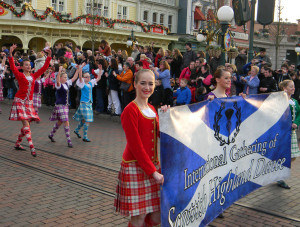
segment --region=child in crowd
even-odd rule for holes
[[[195,103],[196,101],[196,87],[194,87],[192,82],[190,81],[188,81],[188,85],[187,85],[191,92],[191,103]]]
[[[48,138],[52,141],[50,142],[55,142],[54,138],[54,134],[59,128],[62,124],[64,124],[64,128],[66,137],[67,137],[68,147],[73,148],[72,143],[70,138],[69,117],[69,108],[68,104],[69,92],[69,88],[78,77],[78,73],[82,73],[82,69],[83,65],[79,66],[81,67],[77,67],[77,69],[72,79],[68,80],[68,77],[66,73],[62,72],[63,68],[63,66],[59,66],[59,71],[56,80],[55,85],[56,91],[55,96],[56,94],[56,102],[52,114],[50,118],[50,121],[57,121],[52,130],[48,136]]]
[[[97,78],[98,79],[90,79],[90,74],[87,72],[82,75],[80,74],[76,84],[81,90],[81,94],[80,105],[75,114],[73,117],[76,121],[80,121],[77,127],[74,131],[78,138],[81,138],[81,134],[80,136],[79,131],[83,126],[83,141],[86,142],[92,142],[87,138],[87,133],[90,121],[91,122],[93,122],[93,110],[92,106],[93,100],[92,89],[97,83],[101,78],[102,74],[102,70],[99,70],[99,74]]]
[[[14,97],[14,90],[15,86],[14,79],[15,78],[13,74],[9,68],[7,68],[5,74],[5,80],[6,84],[5,82],[7,89],[7,98],[9,99],[13,99]]]
[[[155,86],[153,94],[151,95],[149,99],[149,103],[154,106],[157,111],[163,104],[164,98],[164,88],[163,88],[161,80],[157,79],[156,81],[155,79]]]
[[[1,53],[2,57],[2,62],[0,66],[0,101],[4,101],[3,90],[3,80],[5,76],[5,74],[7,67],[5,64],[6,60],[6,54],[3,52]],[[0,108],[0,114],[2,113],[1,106]]]
[[[191,100],[191,92],[189,88],[187,87],[188,81],[187,79],[183,78],[180,81],[180,88],[175,91],[174,92],[174,97],[178,98],[177,99],[176,102],[176,106],[184,105],[186,104],[190,104]]]
[[[140,61],[142,62],[144,70],[145,69],[150,69],[150,66],[151,60],[148,58],[147,57],[145,54],[141,54],[140,57]]]
[[[36,79],[34,86],[33,99],[33,106],[35,110],[37,115],[38,115],[39,111],[38,109],[41,107],[41,102],[42,86],[45,81],[50,75],[49,69],[48,72],[46,70],[46,76],[42,78],[40,77]],[[39,121],[35,121],[38,123],[39,123]]]
[[[206,96],[207,91],[205,87],[203,86],[202,86],[198,88],[196,92],[196,101],[199,102],[204,101]]]
[[[296,157],[300,157],[300,151],[298,145],[297,137],[296,132],[297,129],[300,124],[300,107],[296,99],[290,97],[294,94],[295,90],[294,82],[291,80],[284,80],[279,84],[279,88],[287,93],[287,95],[289,99],[289,103],[291,112],[292,120],[291,125],[287,125],[287,127],[291,127],[292,128],[291,133],[291,162],[295,161]],[[290,189],[290,185],[289,187],[283,180],[277,182],[278,186],[286,189]]]

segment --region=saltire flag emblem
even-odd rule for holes
[[[161,193],[161,218],[163,227],[172,226],[176,227],[191,226],[204,226],[208,224],[233,203],[256,189],[273,182],[287,178],[290,174],[291,148],[291,117],[287,95],[283,92],[249,96],[244,100],[241,96],[202,102],[187,106],[180,106],[160,114],[161,152],[161,167],[165,180]]]

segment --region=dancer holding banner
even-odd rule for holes
[[[159,125],[158,116],[154,107],[148,103],[148,99],[154,91],[155,83],[155,78],[153,72],[144,68],[138,72],[135,78],[134,85],[136,89],[136,97],[134,101],[129,104],[124,110],[121,116],[122,126],[125,132],[127,143],[122,159],[121,166],[118,178],[118,183],[116,191],[116,196],[114,204],[116,211],[125,216],[131,216],[128,226],[154,226],[160,224],[160,185],[164,183],[164,178],[160,171],[160,166],[157,151],[157,138],[159,135]],[[167,105],[162,108],[163,112],[167,110]]]
[[[282,90],[286,92],[289,98],[289,103],[291,112],[292,120],[291,141],[291,161],[293,161],[298,157],[300,156],[300,152],[297,139],[296,130],[298,127],[300,123],[300,107],[296,99],[290,97],[294,94],[295,90],[294,82],[291,80],[284,80],[279,84],[279,88]],[[289,187],[283,180],[277,182],[279,187],[281,187],[286,189],[290,189],[290,185]]]
[[[222,69],[217,69],[211,81],[211,82],[216,88],[212,91],[208,93],[205,100],[210,99],[208,100],[212,100],[215,98],[221,98],[228,97],[226,93],[226,89],[229,89],[231,85],[231,76],[230,72],[226,71]]]

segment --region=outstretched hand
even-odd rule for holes
[[[13,44],[10,48],[10,56],[12,56],[13,51],[17,48],[17,44]]]
[[[45,47],[44,52],[46,52],[48,56],[51,56],[52,54],[52,52],[50,48],[46,48]]]

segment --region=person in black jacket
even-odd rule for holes
[[[276,80],[274,79],[272,75],[273,75],[272,69],[268,67],[269,68],[264,68],[264,78],[260,81],[259,88],[259,93],[267,93],[274,92],[278,91],[278,88]]]
[[[163,105],[164,97],[164,88],[163,88],[161,80],[157,79],[156,81],[155,79],[155,88],[153,93],[149,98],[149,103],[155,107],[156,111]]]
[[[275,80],[276,80],[278,85],[279,85],[279,83],[285,80],[291,80],[291,78],[289,74],[288,73],[288,66],[284,64],[284,65],[281,66],[281,70],[275,72],[274,74]]]
[[[107,67],[107,63],[105,59],[98,59],[96,63],[98,67],[98,69],[94,70],[94,75],[101,75],[101,79],[100,79],[95,87],[96,87],[96,104],[95,109],[97,112],[97,114],[106,112],[107,102],[106,88],[107,86],[107,79],[105,75],[105,74]],[[101,71],[103,72],[99,74],[99,71]]]
[[[181,52],[180,53],[179,49],[175,48],[172,53],[172,55],[173,59],[170,66],[171,77],[177,79],[175,78],[179,78],[181,71],[181,67],[183,59]]]
[[[109,88],[108,97],[108,104],[107,111],[111,113],[112,115],[119,116],[121,113],[121,106],[118,94],[119,88],[119,82],[113,74],[114,71],[117,75],[119,73],[118,68],[118,64],[116,59],[114,58],[113,57],[109,63],[109,66],[107,72],[105,72],[105,76],[107,77],[108,81],[108,90]],[[114,113],[112,110],[112,104],[114,108]]]
[[[237,70],[237,74],[240,76],[244,76],[244,72],[243,67],[247,62],[247,56],[246,49],[242,48],[244,49],[241,49],[239,54],[235,59],[235,63]]]

